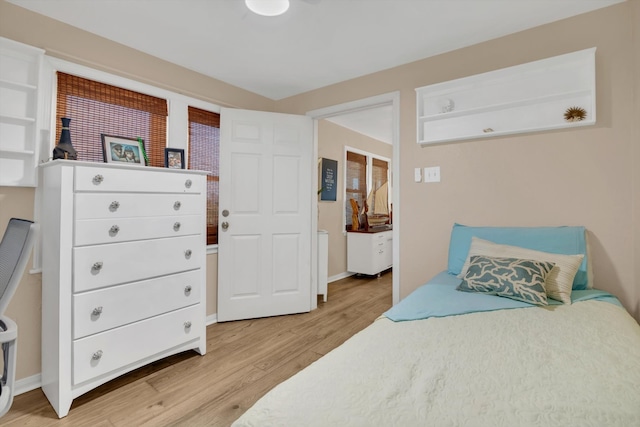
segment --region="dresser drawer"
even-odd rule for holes
[[[73,249],[73,292],[80,292],[117,284],[132,282],[179,272],[194,270],[200,267],[206,250],[202,235],[189,236],[120,243],[104,245],[77,247]]]
[[[73,296],[73,338],[76,339],[131,323],[201,302],[199,281],[201,273],[200,269],[188,272],[158,278],[81,293]]]
[[[92,192],[138,192],[161,193],[200,193],[204,191],[204,181],[203,176],[178,173],[168,173],[164,170],[156,171],[151,168],[138,169],[77,167],[75,177],[75,190],[79,192],[87,191]]]
[[[204,214],[200,196],[195,194],[157,194],[105,193],[76,193],[75,198],[75,220],[135,217],[167,216],[176,215],[189,215]]]
[[[203,323],[202,308],[199,304],[182,309],[77,340],[73,341],[73,384],[77,385],[96,377],[102,375],[187,342],[198,338],[203,330]]]
[[[74,242],[75,246],[109,243],[113,243],[154,238],[182,236],[200,234],[203,230],[204,218],[198,214],[188,216],[149,217],[133,218],[103,219],[81,220],[76,222]]]

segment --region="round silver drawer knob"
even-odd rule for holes
[[[184,253],[185,254],[185,258],[189,259],[192,255],[192,251],[191,249],[187,249]]]
[[[180,201],[176,201],[173,206],[174,210],[179,210],[181,207],[181,203]]]
[[[179,231],[181,226],[180,222],[175,222],[173,226],[174,231]]]
[[[114,211],[115,211],[120,207],[120,203],[117,201],[113,201],[109,206],[109,210],[113,212]]]
[[[185,182],[185,187],[187,188],[191,188],[192,184],[192,181],[189,179],[188,178]]]
[[[188,286],[185,286],[184,290],[185,294],[189,294],[192,290],[192,286],[190,285],[186,285]]]
[[[191,328],[192,324],[191,321],[188,321],[184,322],[184,326],[186,330],[187,329]]]
[[[94,184],[98,185],[103,182],[104,178],[102,175],[98,174],[94,176],[93,181]]]
[[[120,230],[119,226],[118,225],[114,225],[110,228],[109,233],[109,234],[113,236],[117,234]]]
[[[95,262],[92,266],[92,270],[99,271],[101,270],[103,266],[103,262]]]
[[[92,356],[92,360],[96,361],[101,359],[102,355],[103,357],[103,351],[101,350],[97,350],[99,351],[94,352]]]
[[[99,316],[101,315],[103,311],[103,307],[101,306],[94,308],[92,312],[92,316]]]

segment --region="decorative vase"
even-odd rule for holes
[[[64,159],[77,160],[77,152],[73,146],[71,142],[70,130],[69,129],[70,118],[61,118],[62,124],[62,129],[59,141],[57,145],[53,151],[53,159]]]

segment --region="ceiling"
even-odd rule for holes
[[[249,11],[241,0],[6,0],[9,2],[211,77],[274,100],[278,100],[336,83],[407,63],[618,3],[625,0],[292,0],[289,10],[280,17],[261,17]],[[355,122],[366,121],[361,111],[353,116]]]

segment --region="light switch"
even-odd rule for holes
[[[424,182],[440,182],[440,167],[435,166],[437,167],[430,167],[424,168]]]
[[[422,181],[421,168],[415,168],[414,173],[414,181],[418,183]]]
[[[433,167],[432,170],[432,178],[433,182],[440,182],[440,167]]]

